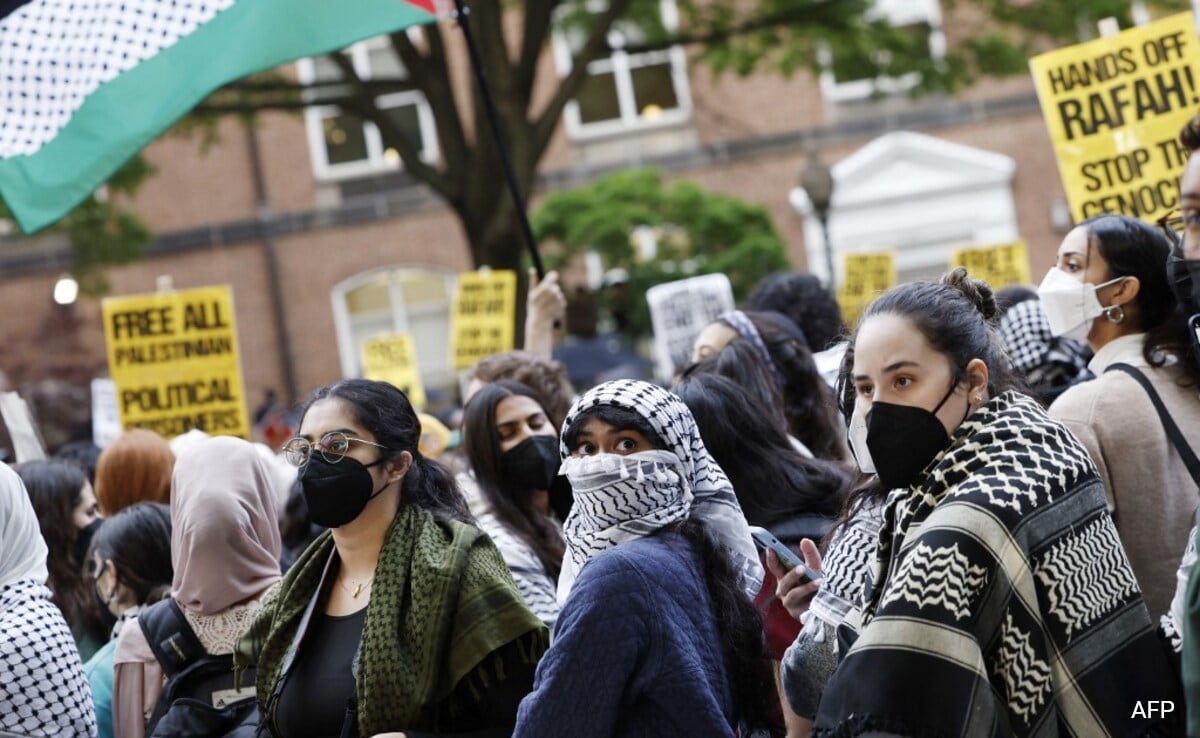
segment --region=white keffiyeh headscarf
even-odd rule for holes
[[[27,492],[19,476],[7,465],[0,462],[0,587],[19,581],[31,580],[43,585],[48,580],[47,559],[48,551],[41,534],[38,521]]]
[[[563,430],[569,429],[583,412],[599,406],[616,406],[640,415],[669,448],[622,456],[603,454],[589,458],[569,459],[570,449],[560,440],[560,453],[565,462],[559,472],[587,483],[572,485],[576,501],[563,526],[568,549],[559,580],[558,598],[563,602],[578,572],[588,560],[605,549],[646,536],[663,527],[694,515],[703,521],[726,548],[749,596],[756,595],[764,575],[744,516],[729,480],[705,447],[690,410],[678,397],[655,385],[637,380],[616,380],[595,387],[577,400],[564,419]]]

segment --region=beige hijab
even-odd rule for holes
[[[260,593],[279,580],[280,535],[273,501],[271,473],[253,445],[234,437],[213,437],[199,441],[183,450],[176,461],[171,493],[173,592],[181,607],[194,614],[209,615],[219,613]]]

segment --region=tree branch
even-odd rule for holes
[[[834,6],[838,0],[813,0],[781,11],[747,19],[727,27],[711,29],[694,29],[688,32],[671,34],[663,38],[623,46],[621,50],[633,54],[665,50],[677,46],[716,44],[768,28],[799,25],[820,29],[823,34],[836,30],[848,30],[856,18],[838,11]],[[613,50],[605,44],[604,51],[610,54]]]
[[[533,123],[533,150],[539,157],[548,145],[559,122],[563,111],[568,101],[575,97],[587,77],[587,68],[590,63],[608,50],[607,36],[612,26],[628,9],[633,0],[610,0],[606,11],[595,16],[596,20],[583,46],[571,61],[571,69],[562,80],[550,101]]]
[[[406,171],[427,184],[445,199],[449,200],[457,195],[450,179],[443,173],[423,160],[419,149],[398,126],[393,123],[377,106],[374,96],[367,93],[362,81],[349,58],[341,53],[327,55],[339,68],[347,83],[358,91],[343,108],[351,110],[363,118],[372,122],[391,139],[399,154]]]
[[[424,95],[431,109],[440,146],[440,152],[450,176],[466,167],[469,159],[469,152],[451,87],[440,26],[425,28],[425,36],[428,42],[428,53],[423,54],[416,48],[406,31],[391,34],[392,46]]]
[[[514,73],[514,83],[523,100],[531,100],[537,67],[549,36],[555,10],[561,4],[560,0],[526,0],[525,5],[521,48]]]

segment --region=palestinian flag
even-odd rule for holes
[[[292,60],[337,50],[362,39],[434,20],[434,0],[0,0],[0,196],[26,234],[54,223],[103,183],[115,170],[221,85]]]

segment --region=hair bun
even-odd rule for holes
[[[985,281],[969,277],[966,268],[961,266],[942,276],[940,283],[959,291],[978,311],[988,323],[994,324],[999,320],[1000,311],[991,288]]]

